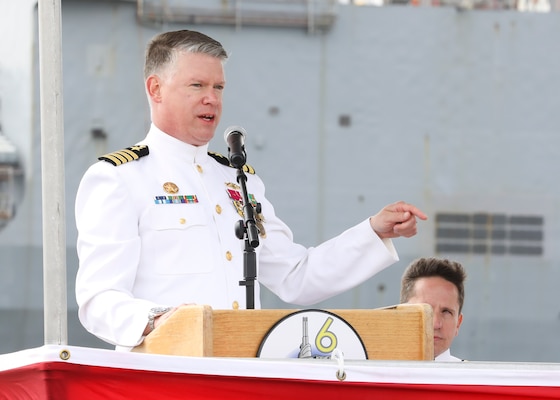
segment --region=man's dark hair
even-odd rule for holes
[[[466,272],[460,263],[446,259],[431,257],[426,258],[419,258],[412,262],[407,268],[403,274],[401,281],[401,286],[400,303],[407,303],[410,298],[414,296],[414,287],[417,280],[421,278],[430,277],[440,277],[454,284],[458,291],[459,313],[462,311],[464,300],[464,282],[466,278]]]

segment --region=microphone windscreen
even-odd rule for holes
[[[239,126],[231,126],[227,128],[226,129],[224,133],[224,139],[227,144],[228,140],[228,137],[232,134],[237,132],[238,133],[242,135],[244,139],[246,137],[246,133],[245,129]]]

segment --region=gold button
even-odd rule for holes
[[[222,210],[221,206],[220,205],[216,205],[215,209],[218,214],[221,214]]]
[[[203,172],[203,168],[199,165],[197,163],[196,169],[197,167],[198,172],[201,173]]]
[[[238,301],[233,301],[232,306],[233,309],[235,310],[239,309],[239,305]]]
[[[180,224],[184,224],[186,223],[186,219],[184,218],[180,218],[179,221]]]
[[[229,261],[231,261],[233,257],[231,252],[229,251],[227,251],[226,254],[226,259]]]

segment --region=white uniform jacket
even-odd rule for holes
[[[435,358],[435,361],[442,362],[459,362],[464,361],[450,354],[450,349],[448,349]]]
[[[150,308],[160,305],[175,306],[186,303],[204,304],[216,309],[246,308],[246,288],[238,283],[244,278],[243,261],[244,241],[237,238],[234,232],[235,223],[241,219],[234,202],[241,192],[237,189],[237,169],[222,164],[208,154],[207,146],[197,147],[186,144],[162,132],[152,125],[147,137],[138,145],[147,145],[149,154],[116,166],[106,161],[97,162],[84,174],[77,193],[75,212],[78,231],[77,250],[80,264],[76,280],[76,295],[81,323],[91,333],[108,342],[118,346],[133,347],[142,342]],[[352,288],[398,260],[391,240],[382,240],[372,231],[368,219],[317,247],[307,249],[293,242],[292,232],[275,214],[273,206],[265,197],[265,186],[256,174],[247,174],[247,193],[262,206],[264,232],[256,249],[258,281],[288,303],[310,305]],[[260,308],[258,282],[255,287],[255,308]]]

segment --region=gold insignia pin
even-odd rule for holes
[[[264,217],[262,213],[258,213],[255,218],[256,220],[256,224],[259,231],[259,235],[263,238],[266,238],[266,231],[264,227],[265,218]]]
[[[227,182],[225,183],[226,187],[227,187],[240,192],[241,188],[238,184],[230,182]]]
[[[175,184],[171,182],[166,182],[163,184],[163,188],[166,193],[172,194],[176,194],[179,190],[178,186]]]

